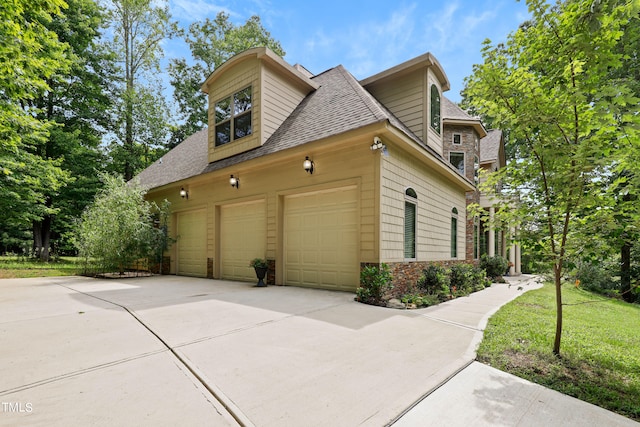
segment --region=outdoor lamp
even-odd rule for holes
[[[236,188],[237,190],[239,187],[239,178],[235,177],[233,176],[235,175],[230,175],[230,177],[229,181],[231,186]]]
[[[313,161],[308,158],[310,157],[306,156],[304,161],[303,163],[303,167],[306,172],[310,174],[313,174],[315,165]]]
[[[180,191],[180,195],[183,199],[184,198],[188,199],[188,194],[187,190],[186,190],[182,187]]]
[[[373,151],[378,150],[382,150],[386,149],[386,147],[383,143],[379,137],[374,137],[373,143],[370,147],[371,150]]]

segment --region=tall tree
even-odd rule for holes
[[[122,87],[119,96],[120,106],[117,111],[119,128],[114,132],[122,149],[116,156],[122,163],[122,172],[125,180],[130,180],[141,166],[137,164],[141,156],[141,152],[145,152],[145,141],[136,128],[140,116],[136,116],[141,108],[160,113],[153,116],[153,121],[138,127],[138,129],[154,128],[158,131],[168,132],[168,125],[160,119],[166,117],[165,102],[154,103],[163,97],[156,88],[160,87],[151,74],[160,70],[160,59],[163,54],[161,42],[173,35],[176,24],[171,22],[168,7],[164,1],[140,0],[107,0],[114,37],[112,46],[122,67],[121,72]]]
[[[483,47],[483,63],[474,67],[473,75],[467,79],[465,92],[470,102],[482,113],[494,118],[497,125],[510,131],[510,142],[515,145],[515,159],[489,179],[484,190],[489,190],[501,181],[504,189],[503,201],[511,207],[503,210],[506,222],[526,221],[547,232],[542,244],[553,267],[555,282],[557,314],[553,352],[559,356],[562,333],[562,277],[577,213],[598,207],[598,201],[595,196],[602,193],[602,174],[611,167],[614,156],[610,142],[624,134],[625,128],[621,127],[617,115],[621,111],[635,109],[628,86],[611,78],[611,70],[622,67],[624,58],[616,49],[626,24],[640,9],[638,2],[611,0],[569,0],[550,5],[545,0],[527,0],[532,19],[509,36],[506,44],[493,45],[488,40]]]
[[[213,21],[208,18],[203,21],[192,23],[185,38],[190,47],[193,61],[188,61],[184,58],[171,60],[169,71],[171,78],[171,83],[174,88],[174,98],[178,105],[178,110],[184,120],[183,124],[173,129],[171,143],[173,147],[189,136],[207,125],[207,102],[206,97],[200,90],[201,84],[212,71],[234,55],[251,48],[264,46],[268,47],[280,56],[286,55],[279,42],[272,38],[270,34],[262,25],[259,16],[252,16],[242,25],[236,26],[229,20],[230,16],[224,12],[220,12]]]
[[[42,110],[36,102],[38,96],[50,90],[51,79],[58,73],[68,72],[71,63],[68,45],[60,41],[56,33],[49,28],[53,20],[60,16],[66,5],[62,0],[51,0],[43,2],[34,2],[26,0],[8,0],[0,3],[0,208],[3,213],[0,217],[0,227],[5,230],[13,228],[22,229],[25,225],[56,212],[47,204],[47,194],[56,192],[70,180],[70,175],[62,169],[60,160],[41,156],[53,125],[51,121],[42,116]]]
[[[46,26],[68,45],[67,57],[71,62],[69,69],[57,71],[48,81],[48,89],[41,92],[33,103],[39,112],[36,116],[46,122],[55,123],[37,153],[41,158],[60,161],[60,166],[71,178],[63,187],[44,192],[44,202],[49,211],[32,221],[33,245],[42,260],[48,260],[51,235],[54,230],[57,238],[69,231],[73,218],[78,216],[93,197],[100,184],[96,176],[96,171],[102,168],[103,160],[99,148],[101,137],[110,126],[108,111],[110,104],[109,92],[113,73],[112,58],[101,42],[100,30],[104,28],[104,16],[94,0],[67,0],[67,7],[62,14],[55,16]]]

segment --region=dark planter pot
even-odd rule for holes
[[[256,273],[257,278],[259,279],[257,284],[255,285],[258,287],[266,287],[267,285],[263,280],[265,277],[268,270],[268,268],[266,267],[254,267],[254,269]]]

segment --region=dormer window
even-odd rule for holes
[[[430,125],[433,130],[435,130],[439,135],[441,130],[441,102],[440,93],[437,86],[433,83],[430,88]]]
[[[250,86],[235,93],[234,94],[215,103],[215,146],[220,146],[249,135],[252,133],[252,119],[251,115],[252,103],[252,88]]]

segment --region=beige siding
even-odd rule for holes
[[[420,138],[424,140],[425,125],[424,112],[426,109],[425,84],[424,71],[419,71],[408,75],[389,84],[381,85],[375,85],[368,88],[371,93]]]
[[[379,250],[376,236],[378,223],[376,205],[376,163],[380,157],[370,151],[371,137],[366,137],[338,146],[316,145],[310,144],[308,149],[295,155],[285,152],[233,167],[233,170],[223,170],[176,184],[171,188],[149,192],[149,198],[158,202],[166,198],[172,203],[171,208],[174,213],[198,207],[207,208],[207,258],[213,259],[214,277],[221,278],[221,254],[224,249],[220,245],[221,212],[224,205],[264,200],[266,209],[266,244],[257,243],[265,248],[267,258],[276,260],[276,283],[282,284],[283,264],[282,244],[284,209],[284,201],[287,196],[348,186],[355,186],[358,207],[357,218],[359,226],[357,236],[358,258],[360,262],[369,262],[377,260]],[[301,166],[306,155],[310,156],[317,166],[313,175],[307,174]],[[229,186],[229,173],[234,174],[240,178],[240,189]],[[181,199],[178,192],[182,186],[189,191],[189,199]],[[173,260],[176,256],[175,247],[169,250]],[[173,225],[170,231],[176,236]]]
[[[430,68],[427,73],[427,90],[425,90],[425,102],[429,104],[427,109],[425,109],[425,126],[427,129],[427,144],[442,156],[443,154],[443,146],[442,135],[443,131],[442,118],[442,98],[444,95],[439,80]],[[441,103],[441,114],[440,133],[436,132],[430,125],[430,117],[431,119],[430,111],[431,107],[430,102],[430,89],[432,84],[435,84],[440,93]]]
[[[454,206],[458,211],[458,259],[464,259],[465,247],[465,193],[404,152],[397,150],[390,150],[390,156],[382,159],[381,192],[381,260],[388,262],[404,262],[404,214],[405,192],[408,187],[413,188],[417,193],[416,261],[450,260],[451,243],[450,239],[451,213]]]
[[[233,72],[228,72],[214,83],[209,89],[209,109],[208,118],[209,162],[225,158],[257,147],[262,144],[259,136],[261,131],[260,118],[262,106],[261,107],[260,61],[256,59],[248,59],[236,65]],[[215,148],[215,103],[248,86],[252,86],[252,134],[240,139]]]
[[[272,68],[268,66],[263,66],[262,71],[262,98],[261,106],[262,116],[261,120],[262,128],[261,143],[263,144],[278,128],[293,111],[306,95],[302,90],[291,85],[290,81],[284,78]]]

